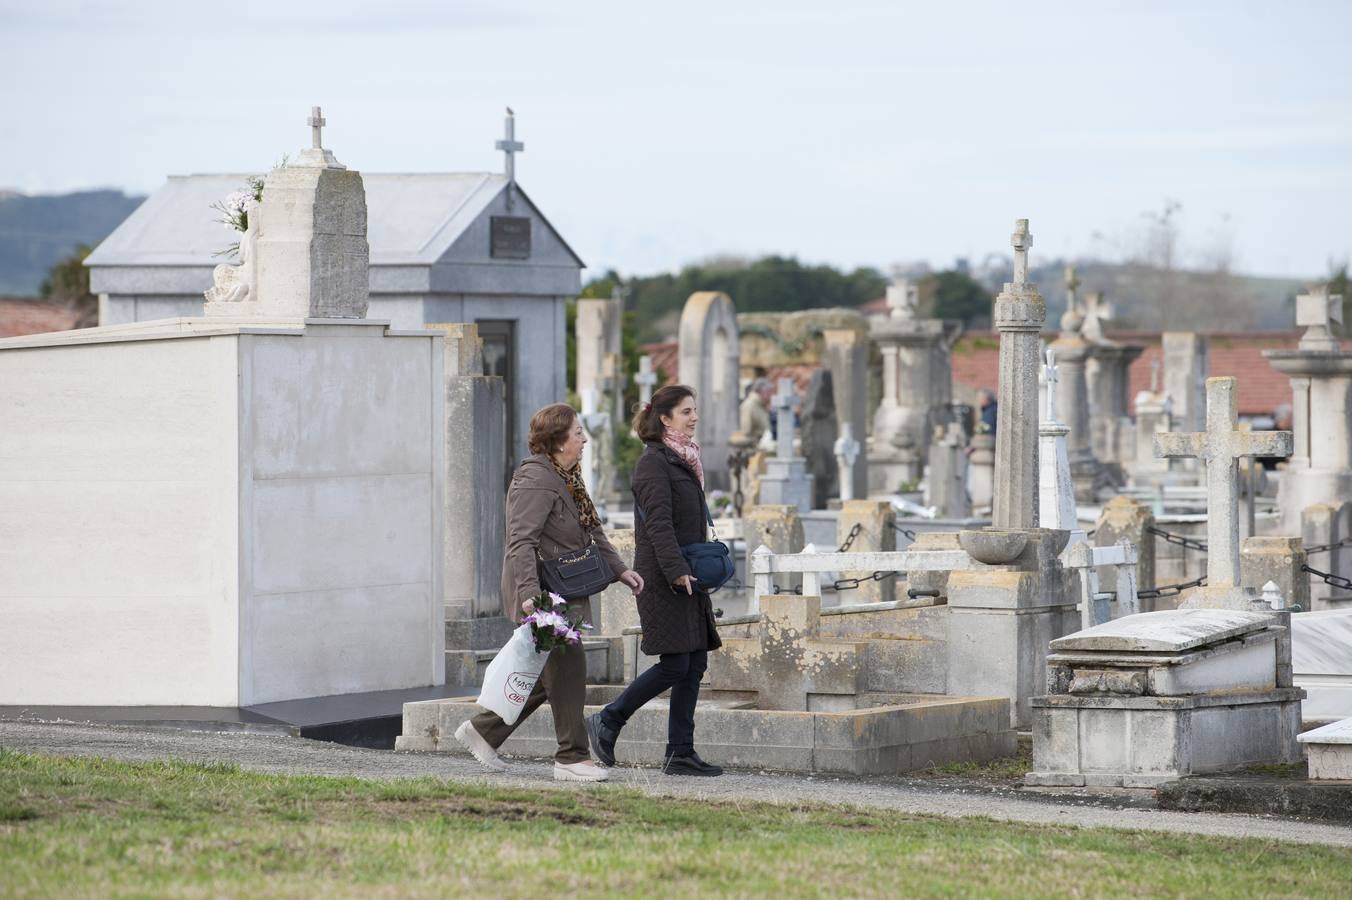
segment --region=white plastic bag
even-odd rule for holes
[[[487,666],[481,693],[477,701],[479,705],[498,714],[507,725],[515,723],[532,691],[549,656],[548,652],[536,653],[530,626],[523,624],[516,629],[509,640]]]

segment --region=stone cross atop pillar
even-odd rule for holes
[[[1055,364],[1055,348],[1049,346],[1045,351],[1044,380],[1046,391],[1046,422],[1053,423],[1057,421],[1057,409],[1056,386],[1059,380],[1058,369]]]
[[[306,121],[311,131],[311,146],[300,151],[291,166],[344,169],[330,150],[324,148],[322,141],[322,130],[328,121],[323,117],[321,107],[315,105]]]
[[[794,441],[795,435],[793,406],[796,399],[792,378],[781,378],[778,382],[778,390],[774,398],[777,414],[776,422],[777,458],[788,459],[794,456]]]
[[[1296,325],[1307,329],[1300,339],[1298,346],[1300,350],[1336,352],[1342,348],[1338,333],[1342,328],[1342,295],[1329,295],[1328,284],[1316,284],[1308,286],[1308,293],[1296,297]]]
[[[1035,528],[1039,525],[1038,496],[1038,381],[1039,333],[1046,317],[1045,302],[1035,286],[1027,283],[1027,252],[1033,243],[1027,219],[1018,219],[1011,238],[1014,254],[1014,281],[1006,284],[994,303],[994,324],[1000,336],[993,525],[997,528]]]
[[[515,173],[514,154],[525,151],[525,144],[515,139],[514,112],[511,108],[507,106],[504,130],[504,139],[495,142],[495,148],[505,154],[505,168],[504,172],[508,181],[506,200],[507,208],[510,212],[514,205],[515,179]]]
[[[1064,267],[1064,281],[1066,293],[1066,307],[1068,311],[1071,310],[1079,311],[1079,306],[1077,298],[1077,290],[1081,283],[1076,274],[1075,267],[1073,265]]]
[[[312,149],[322,149],[322,127],[326,124],[326,120],[322,116],[322,112],[320,106],[312,107],[312,112],[308,122],[312,129]]]
[[[653,367],[651,355],[640,355],[638,372],[633,376],[635,383],[639,385],[640,399],[641,404],[646,405],[650,402],[658,376]]]
[[[1264,432],[1242,431],[1238,427],[1236,378],[1214,377],[1206,380],[1206,431],[1202,433],[1164,433],[1154,435],[1154,454],[1164,458],[1196,458],[1205,461],[1208,499],[1207,516],[1208,559],[1207,568],[1207,585],[1198,602],[1188,601],[1185,606],[1211,606],[1242,609],[1249,608],[1240,588],[1240,544],[1238,459],[1245,457],[1288,457],[1293,450],[1292,432]]]
[[[841,430],[840,435],[834,444],[833,450],[837,463],[839,474],[840,500],[845,501],[854,500],[853,471],[861,451],[861,445],[853,436],[851,423],[847,421],[840,425]]]
[[[1103,292],[1090,292],[1086,294],[1084,306],[1084,322],[1081,330],[1084,337],[1092,342],[1101,343],[1106,340],[1103,328],[1103,323],[1112,319],[1113,313],[1111,305],[1103,299]]]

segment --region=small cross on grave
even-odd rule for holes
[[[823,640],[820,635],[820,596],[780,595],[760,596],[760,618],[757,636],[750,638],[725,638],[721,652],[710,655],[710,686],[717,690],[758,691],[758,708],[771,710],[806,711],[811,696],[832,695],[850,697],[866,690],[865,667],[867,643],[841,640]],[[841,700],[841,707],[853,708],[853,700]]]
[[[639,370],[634,376],[634,381],[639,385],[640,395],[640,402],[646,406],[651,400],[654,386],[659,378],[652,365],[652,358],[648,355],[642,355],[639,360]]]
[[[506,112],[504,139],[497,141],[495,147],[505,154],[505,174],[508,180],[507,199],[507,209],[512,209],[515,181],[514,154],[520,152],[524,152],[525,144],[515,140],[514,127],[514,111],[508,106]]]
[[[1010,238],[1014,252],[1014,263],[1013,284],[1025,284],[1027,280],[1028,252],[1033,243],[1033,238],[1029,231],[1027,219],[1017,219],[1015,230]]]
[[[777,447],[777,458],[788,459],[794,457],[794,445],[795,431],[793,407],[797,398],[792,378],[780,378],[778,382],[778,391],[774,398],[777,411],[776,425]]]
[[[307,120],[307,124],[311,127],[312,133],[312,149],[322,150],[322,128],[326,125],[326,121],[322,115],[321,107],[317,106],[312,108],[311,116]]]
[[[1067,310],[1078,310],[1077,290],[1081,283],[1076,274],[1074,266],[1066,266],[1064,272],[1064,279],[1067,301]]]
[[[1056,386],[1059,382],[1059,370],[1055,363],[1055,348],[1048,346],[1045,352],[1044,378],[1046,387],[1046,402],[1045,421],[1052,423],[1057,421],[1056,402]]]
[[[846,501],[855,499],[853,495],[853,476],[854,466],[860,453],[861,447],[858,441],[853,438],[851,422],[843,422],[841,426],[841,432],[833,447],[833,451],[837,462],[840,491],[840,500]]]
[[[1207,484],[1207,530],[1208,548],[1207,583],[1201,605],[1248,609],[1248,604],[1238,587],[1240,576],[1239,478],[1238,460],[1243,457],[1289,457],[1293,451],[1292,432],[1257,432],[1240,430],[1238,426],[1236,378],[1215,376],[1206,381],[1207,409],[1205,433],[1163,433],[1154,435],[1154,456],[1161,458],[1197,458],[1205,461]]]

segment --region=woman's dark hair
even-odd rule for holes
[[[640,406],[632,422],[633,430],[643,442],[659,442],[663,439],[664,427],[661,416],[671,416],[675,408],[686,398],[695,396],[694,391],[688,386],[678,384],[664,386],[654,393],[649,404]]]
[[[532,454],[553,454],[566,442],[577,418],[577,412],[566,403],[556,403],[544,407],[535,412],[530,421],[529,427],[528,448]]]

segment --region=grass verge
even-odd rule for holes
[[[1343,850],[1255,840],[1011,824],[979,819],[952,820],[829,806],[716,803],[651,797],[632,790],[590,785],[571,791],[527,791],[429,779],[382,783],[352,779],[254,774],[229,765],[131,763],[51,757],[0,750],[0,896],[353,896],[542,895],[568,891],[589,895],[670,896],[713,894],[811,896],[979,895],[984,896],[1345,896],[1352,881],[1352,855]]]

